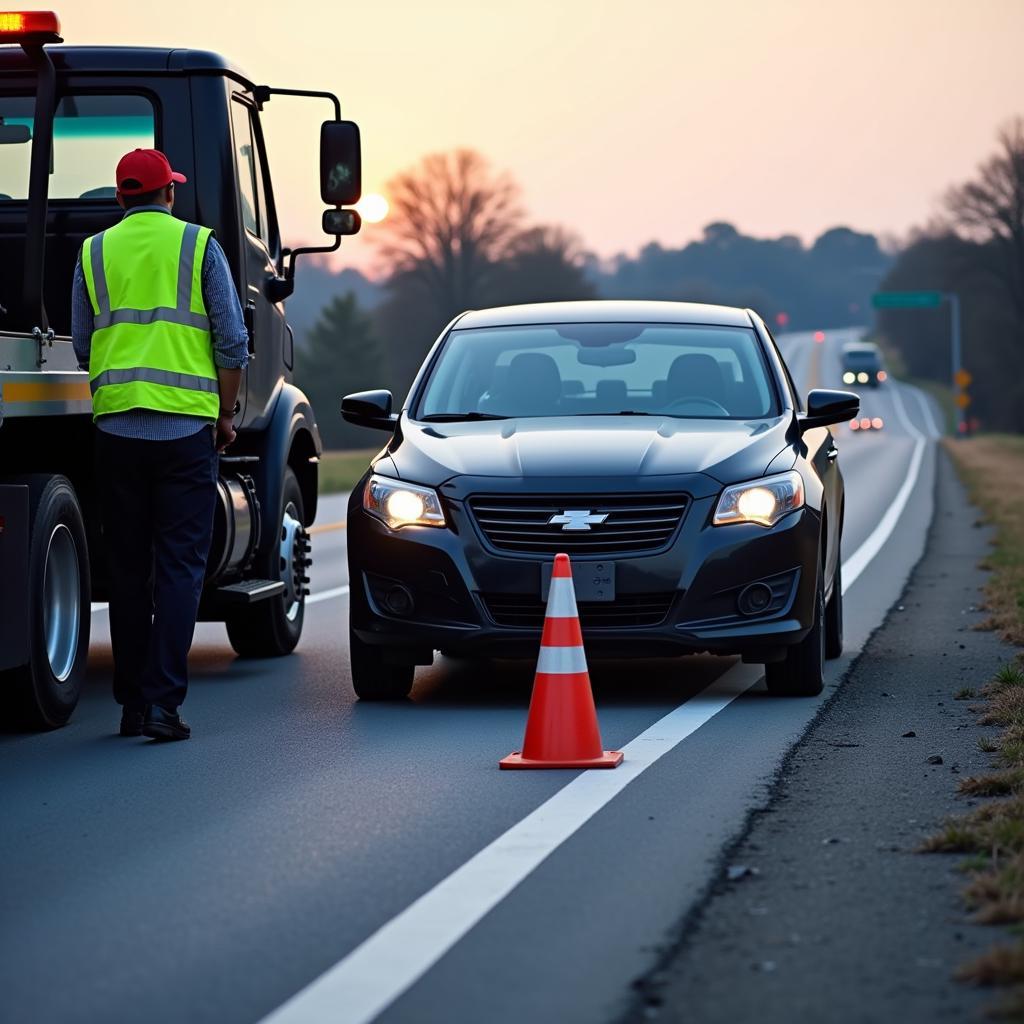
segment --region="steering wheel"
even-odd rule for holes
[[[689,410],[685,407],[700,406],[711,407],[714,415],[728,417],[730,412],[717,401],[706,397],[698,396],[684,396],[671,401],[664,412],[670,415],[674,413],[684,414]],[[699,411],[692,414],[699,415]]]

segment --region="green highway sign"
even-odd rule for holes
[[[872,304],[875,309],[913,308],[918,309],[935,308],[941,305],[943,298],[943,293],[936,291],[914,291],[910,292],[879,292],[872,295]]]

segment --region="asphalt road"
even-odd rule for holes
[[[628,1006],[631,982],[649,970],[676,924],[713,880],[721,853],[764,800],[776,769],[900,591],[920,554],[932,512],[935,418],[926,400],[911,388],[891,383],[864,396],[864,415],[884,417],[884,431],[862,435],[838,429],[848,492],[845,536],[847,653],[829,666],[830,685],[820,700],[768,699],[756,668],[710,657],[591,666],[606,747],[627,748],[626,764],[612,773],[499,773],[496,760],[520,744],[533,667],[522,663],[476,666],[444,660],[418,673],[412,701],[400,706],[359,705],[351,694],[346,655],[345,529],[322,529],[314,539],[313,593],[299,652],[274,662],[236,660],[219,625],[197,629],[187,715],[195,731],[187,744],[159,745],[116,737],[118,713],[109,696],[110,656],[104,609],[95,610],[89,686],[70,726],[53,734],[0,736],[4,826],[0,836],[0,1017],[13,1020],[254,1022],[274,1013],[274,1024],[314,1021],[589,1022],[614,1019]],[[829,331],[823,346],[800,334],[783,339],[783,349],[798,382],[839,387],[838,345],[856,332]],[[323,500],[317,524],[325,528],[344,520],[344,500]]]

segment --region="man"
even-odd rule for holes
[[[211,539],[219,453],[236,438],[233,426],[242,371],[248,360],[248,337],[226,259],[210,230],[172,217],[176,186],[187,182],[160,151],[137,149],[121,158],[116,170],[117,200],[126,213],[117,225],[85,241],[74,272],[72,338],[81,368],[89,370],[96,432],[97,476],[110,581],[109,616],[114,664],[114,697],[122,707],[120,734],[166,740],[188,739],[191,729],[178,713],[187,691],[187,657],[192,641]]]

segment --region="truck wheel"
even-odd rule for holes
[[[296,647],[303,629],[306,590],[305,579],[310,560],[308,553],[308,536],[303,526],[304,512],[301,491],[295,474],[290,467],[285,470],[282,486],[281,508],[267,527],[275,529],[276,543],[271,545],[256,571],[267,579],[283,579],[286,586],[282,594],[259,602],[241,611],[233,613],[226,621],[227,633],[233,649],[240,655],[248,657],[273,657],[288,654]]]
[[[354,691],[360,700],[373,701],[402,700],[408,697],[412,687],[415,669],[413,664],[403,665],[385,664],[383,648],[367,644],[360,640],[350,626],[349,631],[349,644],[351,675]]]
[[[784,661],[765,664],[765,679],[769,693],[782,696],[814,696],[821,693],[824,685],[823,672],[825,656],[825,608],[822,570],[819,565],[816,592],[814,621],[811,629],[800,643],[790,647]]]
[[[33,474],[15,481],[29,485],[29,589],[28,594],[30,662],[4,673],[0,686],[14,701],[16,713],[27,727],[50,729],[66,725],[79,699],[85,680],[91,621],[91,586],[87,542],[81,509],[71,482],[62,475]]]
[[[834,659],[841,656],[843,649],[843,608],[841,564],[837,563],[833,585],[833,593],[825,608],[825,658]]]

